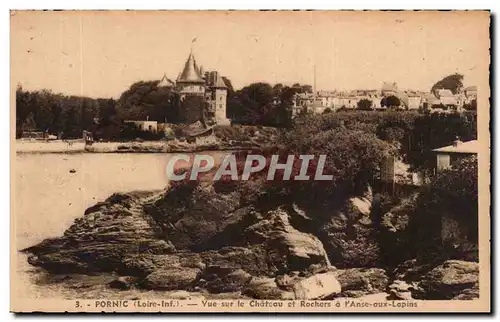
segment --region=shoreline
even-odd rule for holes
[[[192,153],[206,151],[235,151],[247,149],[263,148],[264,146],[250,142],[242,144],[228,144],[223,142],[210,144],[203,144],[199,145],[195,144],[178,144],[176,141],[170,144],[166,141],[154,141],[136,142],[132,141],[124,142],[96,142],[91,146],[87,146],[80,140],[70,144],[60,141],[55,142],[23,141],[16,140],[16,154],[72,154],[95,153],[100,153],[104,154],[111,153],[135,153],[140,154],[163,153]]]

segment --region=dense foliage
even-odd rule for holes
[[[428,171],[434,167],[434,154],[431,150],[452,144],[454,140],[458,138],[463,141],[467,141],[477,139],[477,121],[476,114],[441,114],[435,113],[433,114],[427,114],[417,117],[402,141],[401,152],[404,161],[411,165],[412,169]]]
[[[23,90],[19,85],[16,92],[16,134],[19,138],[24,131],[42,131],[57,135],[63,138],[76,138],[81,136],[83,130],[92,131],[98,137],[109,139],[118,139],[122,130],[123,120],[147,120],[172,123],[189,123],[205,119],[207,106],[200,97],[189,98],[181,100],[177,94],[168,86],[161,86],[159,80],[136,82],[123,92],[117,100],[63,95],[46,90],[30,91]],[[272,86],[266,83],[255,83],[234,92],[230,79],[223,77],[223,81],[228,89],[227,98],[227,115],[237,123],[254,125],[285,126],[290,126],[292,99],[296,93],[312,92],[311,86],[296,84],[290,87],[279,84]]]
[[[429,171],[434,168],[434,154],[431,150],[452,144],[457,137],[464,141],[472,140],[477,138],[477,119],[475,113],[453,114],[441,114],[437,113],[427,114],[421,114],[416,111],[388,111],[384,112],[364,111],[347,111],[318,115],[307,115],[296,121],[298,125],[294,127],[294,131],[298,131],[298,138],[343,127],[349,130],[355,130],[376,135],[376,137],[391,144],[398,149],[403,161],[409,164],[413,170]]]
[[[149,119],[154,121],[165,122],[165,120],[175,124],[179,117],[177,107],[178,101],[176,95],[172,92],[171,87],[162,86],[158,86],[159,81],[140,81],[131,85],[130,88],[123,92],[117,102],[117,108],[120,114],[120,118],[124,120],[144,120]]]
[[[381,161],[392,152],[391,146],[374,135],[357,130],[349,130],[345,128],[332,129],[324,132],[312,133],[298,137],[294,135],[305,132],[299,128],[296,133],[288,131],[284,140],[288,139],[287,148],[290,154],[299,155],[313,155],[316,162],[320,155],[327,156],[323,173],[334,176],[331,181],[317,181],[311,180],[303,182],[291,182],[293,192],[297,199],[302,199],[307,202],[318,204],[328,204],[336,199],[340,201],[348,197],[363,194],[378,172]],[[314,175],[318,163],[314,162],[310,167],[309,174]]]
[[[392,96],[385,97],[381,99],[381,105],[382,107],[397,108],[400,106],[401,106],[401,102],[399,98],[397,96],[391,95]]]
[[[453,94],[457,94],[462,90],[463,86],[463,81],[464,77],[462,74],[454,73],[456,74],[449,75],[437,82],[432,86],[430,90],[432,93],[439,89],[449,89]]]
[[[313,91],[310,85],[305,85],[295,84],[291,87],[278,84],[272,86],[267,83],[253,83],[233,93],[228,93],[228,102],[227,113],[229,117],[239,123],[243,124],[277,126],[290,126],[291,122],[291,108],[293,104],[292,99],[296,93],[309,93]]]
[[[58,135],[63,138],[74,137],[81,137],[83,129],[87,130],[110,126],[115,123],[116,119],[115,101],[112,99],[95,99],[86,97],[74,96],[69,96],[53,93],[47,90],[37,91],[25,91],[19,86],[16,91],[16,136],[20,137],[24,131],[40,131]],[[115,132],[119,132],[118,127]]]
[[[465,230],[462,234],[469,242],[477,244],[478,232],[478,165],[476,157],[468,157],[455,163],[451,169],[440,172],[429,185],[423,187],[417,199],[410,221],[410,240],[416,255],[429,258],[454,257],[454,248],[452,244],[443,243],[442,236],[442,218],[446,216],[458,222],[460,227]]]
[[[372,104],[373,104],[372,100],[366,99],[360,99],[357,104],[357,108],[360,110],[372,110]]]

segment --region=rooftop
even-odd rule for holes
[[[160,87],[172,87],[175,83],[166,76],[166,74],[164,74],[164,75],[159,82],[157,86]]]
[[[205,82],[199,72],[199,69],[194,58],[193,54],[191,53],[188,58],[186,62],[183,70],[177,79],[177,82],[192,83],[203,83]]]
[[[476,154],[479,152],[480,145],[479,144],[477,140],[473,140],[465,142],[462,142],[457,140],[454,144],[433,150],[435,152],[457,153]]]
[[[227,87],[224,82],[221,76],[217,75],[215,82],[215,84],[213,86],[216,88],[227,88]]]
[[[451,90],[447,89],[441,89],[437,90],[437,93],[439,97],[453,97],[453,94]]]
[[[393,83],[387,82],[383,82],[382,89],[380,90],[385,91],[392,91],[396,92],[397,90],[397,85],[394,81]]]

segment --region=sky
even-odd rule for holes
[[[11,84],[30,90],[46,88],[56,92],[94,97],[117,97],[135,81],[160,79],[164,75],[175,80],[191,50],[204,70],[216,70],[231,80],[235,88],[240,88],[253,82],[314,84],[314,66],[316,66],[316,90],[379,89],[384,81],[396,82],[399,88],[428,91],[433,84],[445,76],[457,72],[465,75],[464,85],[483,85],[488,77],[489,55],[489,12],[337,12],[304,11],[300,12],[173,12],[162,11],[28,12],[11,12]]]

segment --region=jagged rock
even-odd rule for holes
[[[328,273],[317,274],[307,278],[301,280],[293,285],[293,291],[295,299],[303,299],[307,300],[312,299],[323,299],[331,297],[341,292],[341,286],[334,272],[326,272]]]
[[[419,299],[441,300],[458,299],[471,299],[476,298],[479,294],[479,267],[478,263],[458,260],[448,260],[441,264],[421,263],[415,259],[404,262],[393,272],[396,279],[404,281],[410,285],[410,290],[414,298]]]
[[[412,259],[403,262],[394,270],[393,274],[395,279],[405,281],[409,283],[419,281],[423,275],[432,269],[435,265],[428,263],[419,263],[416,259]]]
[[[160,269],[155,271],[147,276],[141,283],[141,287],[148,289],[161,290],[185,290],[189,289],[194,286],[200,275],[200,270],[196,268],[178,267],[180,268],[174,267],[175,268]]]
[[[342,268],[375,266],[380,256],[380,252],[377,240],[374,237],[374,230],[370,214],[372,198],[369,192],[365,197],[350,198],[340,210],[335,210],[323,223],[319,224],[318,236],[322,236],[322,240],[332,265]]]
[[[408,224],[409,220],[409,213],[402,210],[398,208],[399,209],[392,209],[388,212],[383,215],[381,224],[383,228],[384,228],[389,232],[394,233],[401,232],[405,230]]]
[[[395,233],[403,232],[407,227],[409,223],[410,215],[413,212],[418,194],[414,193],[408,197],[402,199],[386,213],[382,215],[381,222],[381,227],[388,232]]]
[[[392,289],[394,290],[390,290],[390,294],[388,298],[388,300],[411,300],[413,299],[412,294],[410,291],[400,291],[396,290]]]
[[[133,284],[137,283],[137,278],[133,276],[121,276],[107,284],[109,287],[118,289],[123,290],[127,290],[131,288]]]
[[[92,270],[86,262],[81,262],[78,257],[71,254],[57,253],[59,252],[54,253],[43,253],[36,255],[29,255],[28,260],[28,264],[35,266],[40,266],[55,274],[76,273],[86,273]]]
[[[215,266],[208,266],[203,276],[206,280],[206,283],[203,283],[204,287],[211,293],[215,293],[234,292],[241,291],[242,286],[246,284],[252,277],[252,276],[243,270],[238,268]]]
[[[461,293],[452,298],[452,300],[471,300],[478,299],[480,294],[479,289],[479,283],[475,283],[472,288],[465,289],[460,292]]]
[[[286,274],[284,275],[280,275],[276,277],[275,282],[279,288],[280,288],[287,291],[293,291],[293,288],[294,284],[303,279],[299,277],[299,274],[295,274],[291,275]]]
[[[128,274],[136,276],[145,276],[157,270],[164,268],[181,268],[179,267],[196,268],[200,270],[205,269],[205,266],[200,255],[195,253],[182,253],[167,255],[161,255],[149,254],[139,254],[128,256],[123,259],[123,264],[120,273],[124,274]]]
[[[281,300],[290,299],[294,299],[293,293],[282,290],[278,287],[274,279],[265,277],[253,277],[245,286],[242,290],[242,294],[256,299]]]
[[[388,287],[389,289],[393,289],[399,291],[405,292],[410,290],[411,286],[406,283],[406,282],[399,280],[394,280]]]
[[[97,274],[89,276],[84,274],[72,274],[71,277],[64,280],[64,286],[74,289],[91,289],[105,285],[107,285],[111,282],[116,279],[116,275],[108,274],[102,273],[104,274]]]
[[[237,192],[223,193],[216,193],[212,184],[203,183],[192,183],[180,186],[171,190],[152,207],[146,210],[163,229],[164,237],[169,240],[179,249],[195,249],[204,250],[208,248],[217,246],[217,241],[213,240],[218,235],[225,231],[230,227],[235,229],[228,229],[237,235],[237,225],[249,215],[250,209],[239,209],[240,203],[240,197]]]
[[[337,270],[336,273],[337,278],[342,287],[342,296],[351,297],[358,297],[383,292],[386,290],[389,280],[385,270],[378,268],[353,268],[351,269]]]
[[[394,280],[388,287],[390,295],[388,300],[413,300],[411,290],[415,288],[405,282],[400,280]]]
[[[120,270],[123,257],[142,253],[146,251],[153,253],[167,253],[176,250],[170,243],[159,240],[158,236],[162,230],[143,213],[142,205],[156,196],[158,192],[137,192],[126,194],[114,194],[105,201],[97,204],[86,211],[84,216],[77,219],[64,233],[64,237],[47,240],[24,251],[34,254],[30,261],[31,265],[40,266],[51,272],[78,273],[109,272]]]
[[[142,279],[138,286],[150,289],[186,290],[196,286],[214,293],[227,292],[237,292],[246,287],[251,293],[252,287],[247,287],[252,276],[273,277],[286,274],[304,278],[314,274],[327,272],[332,268],[321,241],[312,234],[297,230],[291,222],[297,220],[291,206],[262,212],[255,210],[253,206],[242,206],[243,193],[239,190],[215,188],[196,183],[172,188],[167,193],[151,192],[136,192],[124,194],[116,194],[88,209],[83,217],[76,219],[73,225],[65,232],[63,237],[47,240],[26,250],[31,255],[28,260],[30,264],[43,267],[53,273],[66,273],[75,272],[88,274],[111,272]],[[275,284],[258,288],[257,296],[269,296],[273,298],[292,298],[292,294],[282,290]],[[130,287],[124,279],[110,283],[111,287],[126,288]]]
[[[441,300],[468,297],[473,297],[479,293],[474,291],[474,288],[478,290],[479,276],[479,263],[456,260],[447,260],[442,264],[434,268],[421,278],[419,285],[425,293],[423,294],[423,298]]]
[[[247,247],[226,247],[216,250],[202,252],[200,255],[205,263],[208,265],[216,266],[216,265],[236,268],[240,268],[253,275],[260,275],[273,274],[274,267],[270,266],[266,259],[268,256],[268,251],[264,246],[258,245],[251,245]]]
[[[261,219],[246,227],[238,237],[230,241],[235,245],[245,245],[245,247],[237,246],[226,247],[216,250],[207,251],[200,253],[207,265],[217,265],[242,269],[254,276],[264,275],[272,277],[279,273],[284,273],[295,270],[299,271],[308,269],[318,271],[330,267],[326,253],[320,240],[313,235],[304,233],[297,230],[290,223],[288,213],[280,208],[266,213]]]
[[[324,267],[331,267],[328,257],[321,241],[313,235],[301,232],[295,229],[290,223],[288,214],[283,209],[278,209],[269,212],[259,221],[245,230],[242,238],[248,243],[260,243],[265,244],[268,251],[268,259],[277,270],[277,272],[283,272],[308,269],[312,265],[317,264]]]

